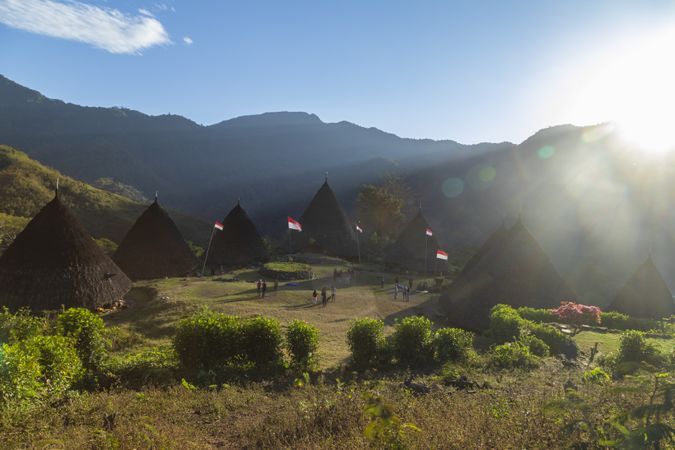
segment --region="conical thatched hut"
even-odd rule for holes
[[[650,256],[629,279],[606,310],[621,312],[635,317],[657,319],[675,314],[675,303],[668,287]]]
[[[112,260],[133,280],[183,276],[191,272],[196,264],[194,254],[186,243],[176,225],[168,214],[158,203],[157,198],[153,203],[144,211],[127,233],[114,255]]]
[[[92,309],[111,303],[123,297],[131,287],[131,281],[122,271],[98,246],[67,207],[60,200],[57,194],[28,224],[0,258],[0,304],[11,308],[28,307],[35,311],[57,309],[61,307],[84,307]]]
[[[425,247],[426,249],[427,270],[432,270],[434,266],[434,260],[439,246],[434,233],[431,237],[426,235],[426,231],[430,226],[420,210],[413,219],[403,230],[395,242],[389,249],[385,257],[386,264],[390,266],[423,271],[425,268]]]
[[[254,224],[238,201],[236,206],[229,212],[222,222],[223,230],[215,232],[211,248],[208,257],[207,265],[212,268],[223,266],[237,266],[266,261],[269,256],[268,251]]]
[[[303,231],[294,236],[293,249],[300,250],[310,248],[319,249],[329,255],[347,258],[355,258],[358,254],[354,227],[341,207],[334,193],[328,184],[327,178],[299,219]]]
[[[439,301],[450,322],[461,327],[474,330],[484,330],[489,324],[489,311],[495,304],[504,303],[516,307],[525,306],[545,308],[558,306],[561,301],[574,299],[574,293],[562,278],[535,239],[519,218],[515,225],[508,230],[501,226],[478,251],[478,256],[470,261],[450,286],[442,294]]]

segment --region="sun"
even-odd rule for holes
[[[573,108],[580,117],[594,117],[590,121],[609,120],[615,123],[617,130],[627,143],[641,152],[659,154],[675,149],[675,56],[675,27],[669,27],[664,30],[630,39],[598,55],[588,64],[588,74],[579,84]]]

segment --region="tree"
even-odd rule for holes
[[[376,233],[381,237],[395,237],[403,222],[404,218],[402,211],[409,197],[408,187],[400,177],[393,175],[386,175],[383,184],[379,186],[367,184],[362,186],[357,198],[358,217],[365,230],[370,233]]]

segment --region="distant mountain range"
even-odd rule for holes
[[[224,215],[239,197],[255,217],[266,219],[268,211],[281,200],[300,203],[321,185],[325,171],[329,172],[336,186],[352,186],[367,181],[375,181],[386,171],[407,171],[506,147],[513,144],[483,144],[468,146],[451,141],[404,139],[374,128],[365,128],[348,122],[324,123],[316,115],[298,112],[280,112],[241,117],[204,127],[178,115],[149,116],[129,109],[84,107],[46,98],[38,92],[21,86],[0,75],[0,141],[26,152],[29,156],[66,174],[93,184],[104,178],[139,191],[149,197],[158,189],[169,205],[210,219]]]
[[[166,205],[203,219],[222,218],[239,197],[263,233],[274,234],[284,229],[286,214],[299,215],[323,181],[325,171],[329,172],[329,182],[345,207],[353,215],[354,200],[361,184],[378,182],[386,172],[404,176],[417,200],[408,207],[414,212],[418,200],[422,200],[423,209],[440,242],[447,250],[476,248],[502,221],[513,222],[518,213],[583,301],[605,306],[634,269],[651,253],[671,288],[675,288],[675,218],[672,209],[675,193],[674,160],[672,154],[655,160],[627,146],[609,124],[588,127],[558,126],[539,131],[519,145],[506,143],[463,145],[456,142],[406,139],[372,128],[364,128],[348,122],[325,123],[312,113],[282,112],[240,117],[205,127],[176,115],[150,116],[128,109],[83,107],[47,98],[0,76],[0,141],[23,150],[32,158],[88,183],[137,199],[150,198],[157,189]]]

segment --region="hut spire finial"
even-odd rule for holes
[[[237,206],[240,206],[240,200],[241,200],[239,196],[237,199]]]
[[[328,180],[328,171],[326,171],[325,174],[325,181],[327,184]]]
[[[154,198],[156,203],[158,200],[158,192],[156,189],[155,193],[155,197]]]
[[[58,197],[59,185],[59,178],[58,176],[56,180],[55,193],[55,197]]]

